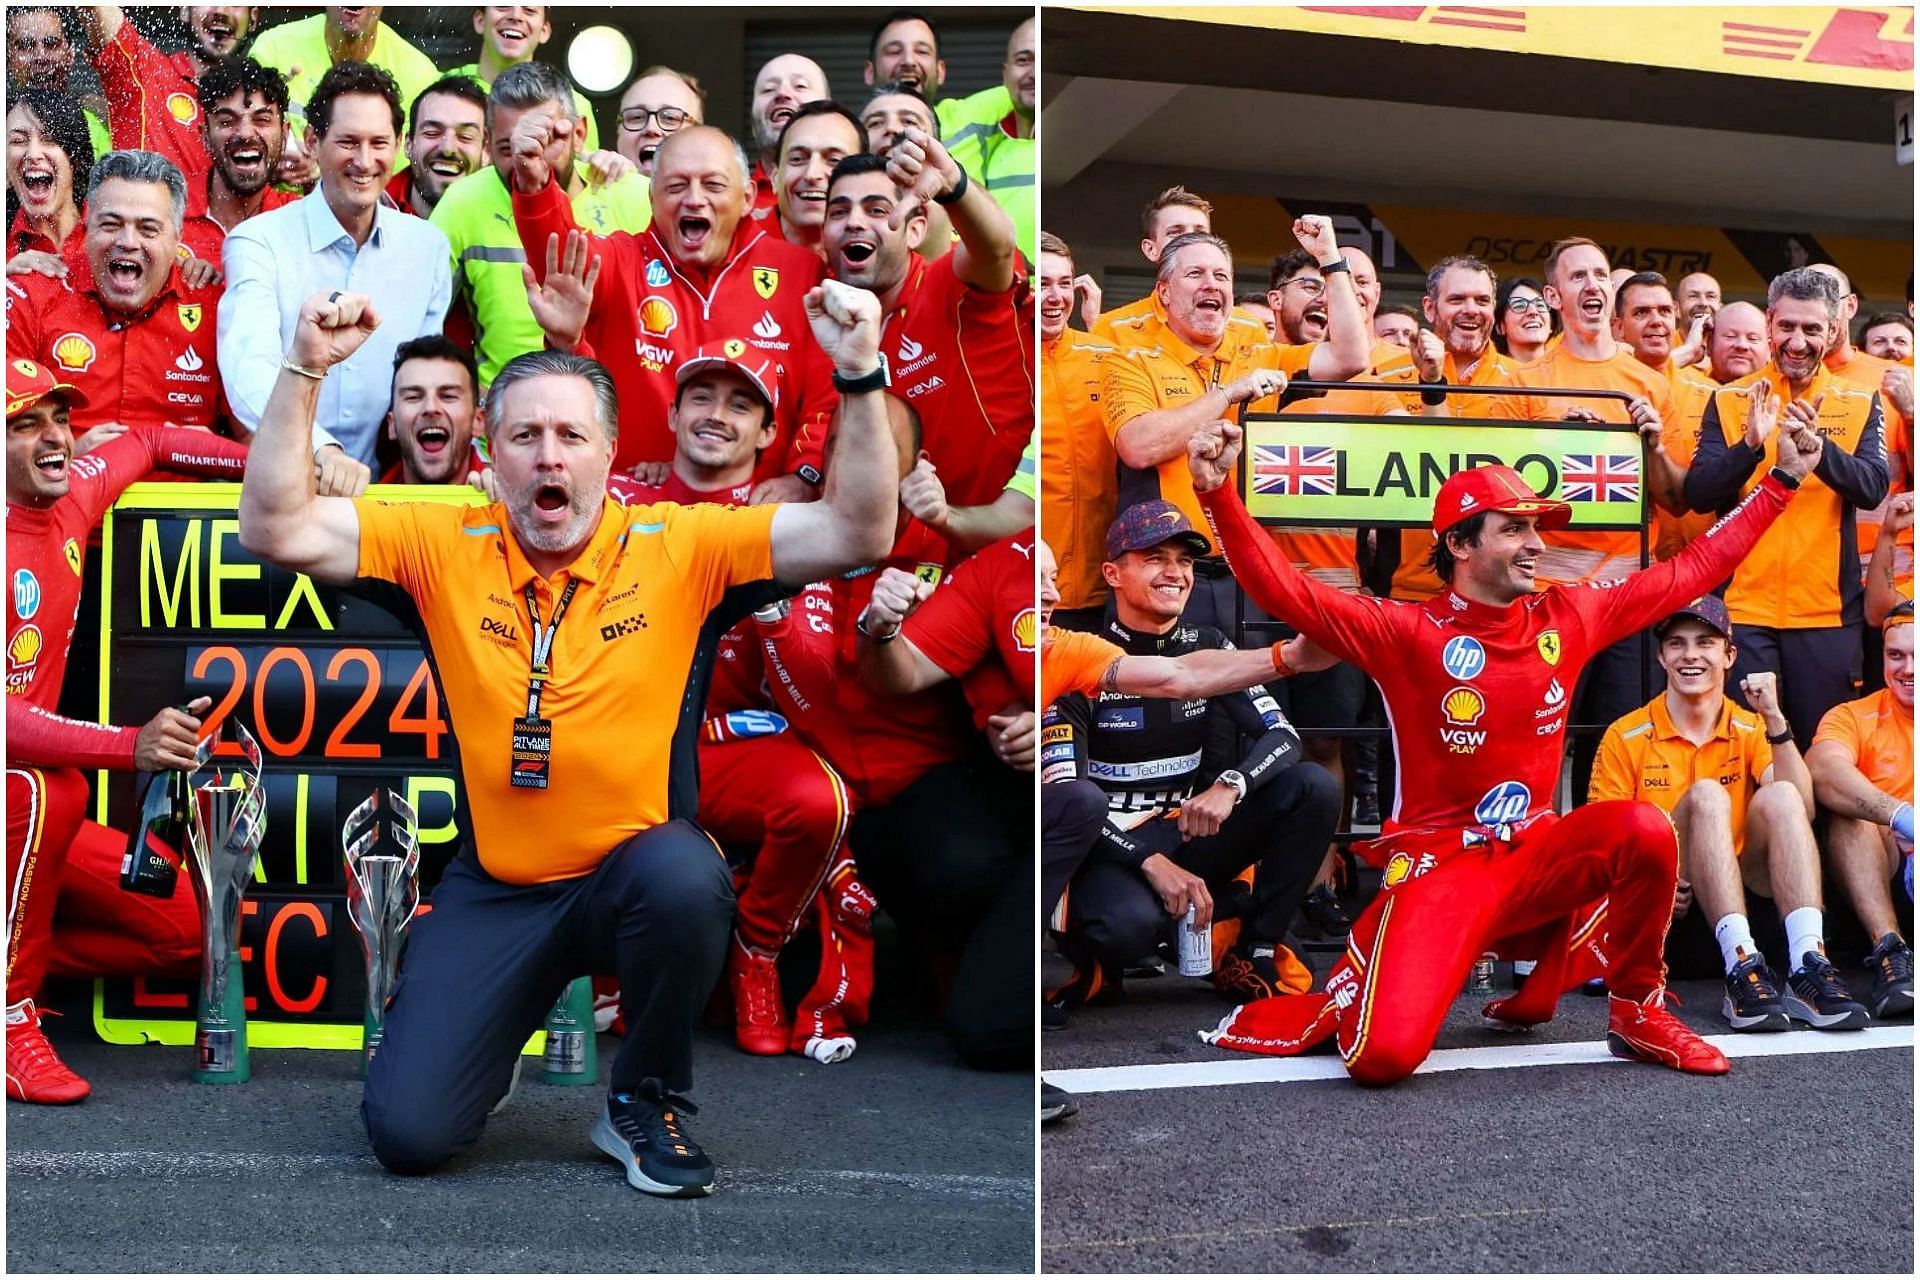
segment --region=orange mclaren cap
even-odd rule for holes
[[[20,358],[7,361],[6,384],[6,418],[10,419],[30,408],[48,395],[63,393],[70,407],[85,406],[88,398],[72,384],[59,382],[51,370],[30,359]]]
[[[1552,530],[1567,527],[1571,517],[1571,508],[1566,502],[1540,497],[1514,469],[1503,465],[1486,465],[1457,473],[1446,481],[1436,496],[1432,525],[1436,537],[1461,521],[1487,511],[1538,517],[1539,529]]]

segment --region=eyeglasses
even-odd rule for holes
[[[1282,290],[1299,286],[1308,297],[1320,296],[1325,290],[1324,281],[1318,277],[1303,276],[1294,277],[1279,286]]]
[[[1508,299],[1507,308],[1508,312],[1524,314],[1535,310],[1543,315],[1550,313],[1550,308],[1543,298],[1531,298],[1516,297]]]
[[[680,109],[669,107],[655,110],[644,107],[635,107],[621,111],[621,128],[637,133],[645,130],[650,119],[656,120],[661,133],[671,133],[684,126],[690,118],[688,113]]]

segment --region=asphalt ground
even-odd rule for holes
[[[56,1047],[96,1090],[83,1105],[61,1108],[6,1104],[6,1255],[7,1271],[332,1272],[1032,1271],[1034,1254],[1033,1083],[1030,1076],[985,1074],[962,1068],[932,1018],[880,1007],[852,1059],[829,1067],[795,1057],[753,1059],[735,1049],[728,1029],[702,1028],[697,1044],[692,1133],[719,1165],[715,1194],[697,1201],[665,1201],[636,1192],[587,1138],[602,1090],[538,1085],[533,1058],[511,1103],[469,1153],[425,1179],[388,1175],[369,1153],[360,1117],[357,1054],[255,1049],[250,1084],[212,1087],[189,1082],[191,1048],[105,1046],[78,1016],[48,1021]],[[618,1041],[599,1038],[602,1079]]]
[[[1077,1115],[1042,1132],[1042,1270],[1054,1272],[1777,1272],[1914,1274],[1914,1061],[1911,1025],[1898,1023],[1879,1032],[1902,1047],[1735,1059],[1730,1076],[1709,1079],[1621,1061],[1422,1073],[1386,1090],[1362,1089],[1339,1077],[1337,1056],[1284,1060],[1216,1050],[1197,1039],[1228,1010],[1203,982],[1172,975],[1128,982],[1125,1005],[1075,1011],[1067,1030],[1042,1034],[1043,1071],[1164,1063],[1327,1064],[1336,1079],[1085,1093]],[[1456,1000],[1438,1050],[1587,1043],[1604,1056],[1605,1001],[1574,994],[1554,1021],[1521,1038],[1484,1029],[1477,998]],[[1724,1035],[1718,982],[1677,982],[1682,1018],[1705,1035]],[[1065,977],[1065,964],[1048,955],[1042,974],[1050,985]],[[1869,989],[1863,973],[1842,971],[1857,992]]]

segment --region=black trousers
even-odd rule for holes
[[[1863,655],[1862,626],[1796,629],[1773,629],[1735,624],[1736,661],[1728,681],[1729,696],[1744,706],[1744,699],[1738,694],[1738,681],[1757,671],[1777,672],[1781,708],[1802,751],[1810,745],[1821,718],[1834,706],[1854,698],[1854,683],[1861,673]]]
[[[675,820],[620,843],[588,876],[533,886],[500,883],[467,856],[453,860],[431,897],[432,911],[415,922],[390,1003],[383,1040],[368,1069],[362,1111],[375,1154],[388,1169],[401,1173],[425,1173],[472,1144],[508,1084],[517,1055],[569,981],[586,973],[617,973],[628,1032],[610,1070],[611,1088],[626,1093],[650,1078],[667,1090],[686,1091],[692,1084],[692,1031],[723,964],[735,906],[730,873],[715,844],[696,825]]]
[[[1161,843],[1160,850],[1178,865],[1204,879],[1217,901],[1241,870],[1256,865],[1252,902],[1243,915],[1242,941],[1274,945],[1282,940],[1315,875],[1338,820],[1339,788],[1327,771],[1309,763],[1288,769],[1250,794],[1214,835],[1181,842],[1174,821],[1157,821],[1132,830],[1131,836],[1145,844]],[[1134,868],[1101,858],[1087,858],[1068,888],[1067,932],[1070,952],[1091,953],[1111,970],[1152,952],[1173,923],[1146,879]]]
[[[959,1054],[969,1065],[986,1070],[1031,1070],[1033,1049],[1032,995],[1036,962],[1032,910],[1034,853],[1032,829],[1034,775],[1008,768],[982,750],[980,755],[934,767],[884,807],[856,813],[849,840],[861,878],[902,929],[957,960],[947,1014],[948,1031]]]

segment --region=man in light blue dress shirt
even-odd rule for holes
[[[250,431],[256,429],[297,324],[301,304],[316,292],[337,291],[369,295],[380,320],[379,329],[353,356],[328,372],[321,391],[314,437],[316,458],[323,467],[343,465],[331,447],[363,466],[371,464],[389,402],[394,351],[402,342],[440,332],[451,294],[450,250],[445,236],[427,222],[380,204],[397,155],[403,111],[392,77],[368,63],[342,62],[326,72],[308,108],[308,148],[319,160],[322,178],[308,197],[246,220],[227,235],[222,253],[226,284],[218,331],[218,361],[233,416]]]

